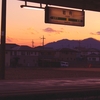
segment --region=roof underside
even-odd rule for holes
[[[100,0],[21,0],[19,1],[24,1],[36,3],[39,3],[51,5],[60,6],[74,8],[87,10],[94,11],[99,11],[100,13]]]

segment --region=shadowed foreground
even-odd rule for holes
[[[100,69],[86,68],[47,68],[7,68],[6,71],[5,76],[6,74],[6,80],[1,80],[0,85],[0,100],[39,100],[100,100]]]
[[[5,79],[8,80],[27,79],[50,79],[61,78],[59,79],[66,78],[82,78],[86,77],[89,78],[87,77],[92,78],[99,78],[100,76],[100,68],[7,68],[5,72]]]

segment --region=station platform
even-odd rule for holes
[[[70,98],[89,97],[94,96],[99,97],[100,95],[100,79],[98,78],[68,78],[64,79],[46,79],[30,80],[1,80],[0,83],[0,100],[31,100],[55,100],[61,98]]]

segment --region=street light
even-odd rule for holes
[[[0,55],[0,79],[5,79],[5,47],[6,33],[6,0],[2,0],[2,6],[1,19],[1,42]]]
[[[40,7],[27,5],[27,1],[25,1],[25,5],[22,5],[19,7],[24,8],[33,9],[37,10],[41,10],[45,9],[44,6],[43,8],[41,3],[40,2]]]

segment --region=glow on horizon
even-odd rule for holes
[[[99,40],[100,40],[100,30],[99,25],[100,27],[100,22],[99,18],[100,16],[100,12],[85,11],[85,27],[70,26],[66,25],[48,24],[44,23],[44,10],[32,10],[19,8],[21,7],[19,6],[24,4],[24,2],[16,0],[7,0],[7,24],[6,41],[8,43],[15,43],[21,45],[27,45],[31,46],[32,44],[32,40],[34,41],[34,45],[37,46],[42,44],[42,38],[43,34],[46,39],[45,40],[45,44],[47,44],[47,43],[63,39],[76,40],[80,40],[91,37],[96,39]],[[32,3],[31,3],[32,5],[34,4]],[[1,0],[0,3],[1,5]],[[1,9],[0,12],[1,14]],[[0,22],[1,24],[1,19]]]

